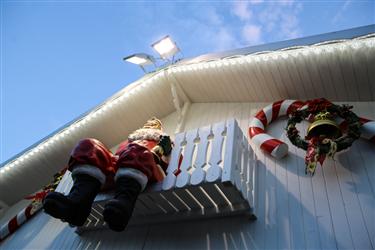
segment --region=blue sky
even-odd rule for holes
[[[186,58],[208,53],[301,37],[356,27],[375,23],[375,6],[373,1],[235,1],[114,1],[3,1],[1,3],[1,106],[0,163],[5,161],[98,104],[144,74],[138,67],[123,62],[121,58],[138,51],[156,55],[149,45],[168,34],[175,40]]]

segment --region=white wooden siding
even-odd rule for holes
[[[255,148],[258,158],[258,184],[256,196],[256,213],[259,219],[254,222],[247,221],[244,217],[236,217],[154,225],[128,228],[126,232],[118,233],[107,231],[89,232],[81,236],[76,235],[73,229],[61,222],[41,213],[27,223],[6,241],[0,245],[0,249],[124,249],[272,249],[375,249],[375,145],[362,139],[356,141],[350,149],[336,155],[335,160],[326,159],[323,168],[319,166],[314,177],[306,176],[304,172],[304,151],[296,148],[286,140],[284,131],[285,121],[280,120],[269,126],[268,131],[274,136],[281,139],[289,144],[289,156],[278,161]],[[185,130],[203,126],[233,117],[237,119],[243,131],[247,133],[250,116],[269,103],[209,103],[207,104],[192,104],[187,116]],[[375,102],[358,102],[353,104],[355,113],[367,118],[375,119]],[[173,133],[176,125],[176,114],[171,114],[163,119],[167,133]],[[306,128],[306,124],[302,124],[301,131]]]

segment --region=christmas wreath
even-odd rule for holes
[[[322,165],[326,157],[326,156],[333,157],[335,153],[343,150],[351,146],[354,141],[359,138],[361,133],[360,130],[361,124],[360,119],[355,113],[351,111],[352,106],[346,105],[336,105],[325,99],[323,98],[307,101],[307,105],[306,105],[298,109],[293,110],[289,115],[286,131],[287,131],[287,136],[294,145],[302,149],[306,150],[305,162],[306,166],[305,172],[314,175],[317,163],[318,162]],[[296,124],[306,119],[311,122],[313,122],[310,126],[306,137],[302,139],[296,126]],[[345,120],[346,128],[335,125],[333,119],[338,116]],[[322,125],[320,130],[314,129],[312,126],[314,123],[318,125]],[[337,130],[333,129],[336,126]]]

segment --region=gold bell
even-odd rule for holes
[[[328,138],[336,138],[341,137],[342,133],[339,126],[334,121],[330,119],[331,116],[329,112],[324,112],[317,114],[314,121],[308,128],[307,133],[307,137],[310,137],[309,138],[322,136]]]

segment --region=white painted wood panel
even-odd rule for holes
[[[288,52],[254,55],[237,62],[231,59],[194,65],[184,66],[183,72],[177,71],[172,73],[178,78],[181,85],[193,102],[241,102],[274,101],[278,99],[311,99],[323,96],[334,101],[373,101],[375,97],[373,64],[375,56],[375,47],[364,45],[349,45],[349,43],[343,43],[338,47],[331,47],[323,45],[308,49],[292,50]],[[247,93],[249,89],[252,93]],[[279,70],[277,74],[275,69]]]
[[[251,222],[242,217],[237,217],[164,224],[140,227],[131,227],[125,233],[101,232],[91,232],[81,237],[77,235],[66,225],[41,213],[27,223],[15,234],[0,245],[0,249],[40,248],[81,249],[118,249],[122,248],[131,249],[261,249],[269,248],[286,249],[333,249],[340,248],[375,249],[375,219],[374,214],[375,202],[375,154],[374,145],[362,139],[358,140],[348,151],[336,154],[335,161],[326,160],[323,167],[318,167],[314,177],[306,176],[304,172],[304,151],[297,149],[286,140],[283,130],[286,121],[280,121],[268,127],[270,132],[275,138],[280,138],[289,144],[290,151],[287,157],[278,161],[264,154],[256,147],[258,185],[255,192],[257,221]],[[243,131],[247,133],[249,118],[269,103],[217,103],[201,104],[193,103],[190,108],[184,130],[200,127],[226,119],[236,117]],[[353,102],[355,112],[364,117],[375,119],[375,102]],[[168,131],[173,131],[176,124],[175,113],[162,119]]]
[[[246,72],[249,80],[247,81],[245,80],[248,84],[249,85],[252,87],[251,90],[255,95],[255,99],[253,100],[259,101],[263,98],[265,98],[269,95],[263,90],[263,86],[259,83],[259,80],[255,72],[255,63],[253,60],[252,62],[248,62],[248,63],[250,67],[243,67],[245,72]]]
[[[291,76],[292,81],[294,81],[294,86],[296,87],[297,93],[297,97],[298,95],[300,99],[304,99],[307,98],[308,95],[305,90],[305,86],[304,79],[302,79],[299,72],[299,68],[301,67],[301,64],[296,64],[296,58],[302,59],[303,58],[303,54],[299,52],[296,52],[290,56],[289,63],[286,65],[288,65],[289,73]]]
[[[353,50],[352,57],[353,64],[356,80],[356,81],[360,90],[361,90],[360,95],[360,100],[363,101],[367,100],[371,100],[371,98],[374,98],[374,92],[371,92],[371,89],[370,84],[374,84],[374,82],[371,83],[369,82],[368,67],[373,70],[373,65],[366,65],[367,61],[367,53],[372,54],[368,52],[366,47],[364,48],[357,48]]]

